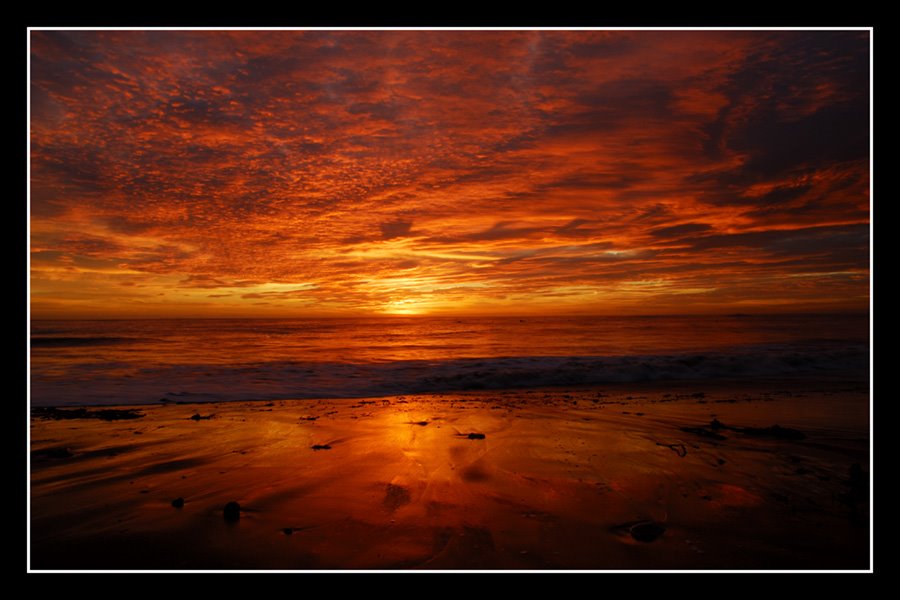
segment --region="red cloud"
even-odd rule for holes
[[[615,311],[729,310],[734,305],[864,307],[868,297],[868,34],[864,32],[333,31],[34,31],[31,38],[32,246],[35,315],[102,312],[113,298],[126,314],[260,311],[246,299],[271,298],[268,310],[331,313],[378,312],[399,301],[424,311],[462,311],[475,304],[501,311],[547,310],[546,298],[567,298],[564,310]]]

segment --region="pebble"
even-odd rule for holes
[[[238,521],[240,517],[241,506],[235,501],[231,501],[225,505],[223,512],[224,519],[227,521]]]

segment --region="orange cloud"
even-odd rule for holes
[[[626,313],[862,308],[868,305],[869,156],[868,151],[868,34],[864,32],[604,31],[348,31],[34,31],[31,35],[31,140],[32,308],[34,316],[293,315],[384,313]]]

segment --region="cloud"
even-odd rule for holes
[[[774,230],[725,235],[712,235],[694,239],[692,245],[695,250],[707,250],[736,247],[764,248],[773,253],[782,255],[799,256],[823,252],[830,253],[847,249],[864,250],[868,247],[869,239],[868,225],[863,224],[858,225],[818,227],[788,230]],[[867,254],[860,252],[857,256],[862,266],[867,260]]]
[[[408,236],[410,233],[412,222],[399,220],[391,222],[383,223],[380,226],[382,234],[382,238],[386,240]]]
[[[770,297],[753,277],[869,268],[868,33],[855,31],[265,31],[33,31],[31,36],[31,212],[34,294],[55,298],[53,308],[100,312],[110,296],[137,316],[149,305],[168,315],[183,310],[256,314],[230,288],[243,288],[248,299],[271,299],[271,310],[307,300],[320,314],[380,312],[388,295],[406,294],[436,311],[488,305],[518,309],[550,293],[584,300],[586,311],[670,306],[664,293],[703,288],[703,279],[717,281],[716,302],[741,302]],[[807,280],[778,301],[799,306],[811,299],[864,307],[868,282],[855,276],[846,280]],[[644,298],[628,277],[665,280]],[[294,295],[262,287],[300,282],[316,286]],[[159,309],[159,293],[179,308]]]
[[[463,237],[467,240],[477,242],[527,238],[542,231],[542,227],[513,227],[511,222],[501,221],[496,223],[486,230],[469,234]]]
[[[226,280],[206,275],[191,274],[187,277],[179,281],[179,284],[186,287],[209,289],[250,287],[258,284],[258,282],[238,280],[240,281],[230,280]]]
[[[686,223],[683,224],[659,228],[651,230],[650,233],[653,237],[662,238],[676,238],[691,234],[709,232],[712,228],[709,224],[701,223]]]

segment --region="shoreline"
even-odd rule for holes
[[[852,482],[854,468],[869,473],[869,389],[867,381],[803,381],[783,379],[760,381],[683,381],[498,391],[492,390],[369,398],[95,406],[90,408],[138,408],[145,416],[123,421],[31,419],[31,567],[35,569],[146,569],[409,570],[506,569],[519,570],[868,569],[869,562],[868,502]],[[232,500],[243,507],[238,523],[224,522],[223,507]],[[773,426],[803,432],[799,440],[773,438]],[[714,418],[726,429],[710,428]]]
[[[381,395],[296,397],[265,397],[259,398],[187,401],[170,399],[143,402],[48,404],[29,405],[29,409],[42,408],[74,409],[143,407],[156,406],[200,406],[218,404],[269,402],[297,402],[378,400],[397,397],[439,397],[451,395],[468,396],[473,395],[541,392],[546,393],[573,393],[605,391],[616,394],[636,389],[650,392],[662,390],[697,388],[693,391],[731,389],[737,386],[751,390],[775,387],[795,387],[799,389],[817,389],[823,386],[846,386],[858,391],[862,388],[871,392],[871,383],[867,374],[861,376],[844,373],[834,374],[817,374],[802,373],[767,377],[755,376],[751,379],[736,377],[693,379],[661,379],[563,385],[551,385],[493,388],[450,389],[441,391],[417,391],[401,393],[386,393]]]

